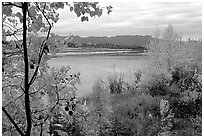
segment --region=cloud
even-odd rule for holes
[[[139,34],[142,35],[151,34],[156,25],[162,28],[166,27],[168,24],[172,24],[177,30],[177,31],[182,32],[184,36],[193,36],[193,35],[201,37],[202,33],[202,4],[197,2],[193,3],[185,2],[154,2],[152,3],[148,2],[144,2],[140,3],[134,2],[129,3],[125,2],[112,2],[114,1],[109,2],[105,1],[98,4],[105,5],[109,5],[113,6],[113,11],[108,16],[105,11],[101,17],[90,18],[89,22],[82,22],[77,17],[74,12],[69,12],[69,9],[65,9],[60,11],[60,18],[59,22],[55,26],[53,32],[54,32],[60,35],[66,35],[70,33],[75,35],[90,36],[88,35],[97,36],[105,36],[124,35],[128,34],[135,35]]]

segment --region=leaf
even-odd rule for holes
[[[79,2],[78,4],[81,8],[82,7],[84,6],[83,3],[83,2]]]
[[[8,18],[8,19],[11,23],[15,24],[16,20],[12,18]]]
[[[55,54],[56,54],[58,50],[56,46],[57,45],[52,44],[51,46],[50,44],[50,53]]]
[[[95,14],[92,10],[90,13],[91,18],[92,17],[96,15]]]
[[[81,12],[82,11],[78,4],[74,4],[74,8],[77,12]]]
[[[59,71],[63,73],[67,72],[66,71],[66,67],[64,66],[62,66]]]
[[[71,6],[70,9],[71,13],[72,12],[74,8]]]
[[[34,64],[36,64],[38,61],[38,57],[36,53],[35,52],[33,53],[32,54],[30,58],[31,62]]]
[[[55,54],[56,54],[56,53],[58,50],[56,46],[56,44],[55,37],[52,33],[50,38],[49,36],[49,40],[48,38],[47,43],[49,46],[50,53]]]
[[[49,10],[49,6],[47,4],[45,7],[46,10]]]
[[[32,45],[34,49],[38,49],[40,47],[42,39],[40,38],[39,38],[32,44],[34,45]]]
[[[18,17],[21,23],[23,22],[23,17],[21,13],[19,12],[18,11],[15,15]]]
[[[43,21],[42,20],[42,16],[43,15],[39,14],[38,19],[36,21],[37,24],[42,25]]]
[[[85,11],[86,13],[90,13],[90,9],[88,8],[86,8]]]
[[[2,9],[2,14],[4,14],[8,16],[11,16],[12,10],[10,7],[7,7],[3,6]]]
[[[102,14],[103,10],[98,8],[97,9],[95,12],[96,16],[97,14],[99,18]]]
[[[84,9],[82,12],[83,16],[85,13]]]
[[[34,22],[33,24],[32,22],[30,29],[29,27],[29,31],[36,31],[40,30],[39,26]]]
[[[38,18],[33,24],[32,22],[31,29],[32,29],[36,31],[38,31],[42,28],[40,27],[43,27],[42,17],[41,13],[38,17]]]
[[[87,22],[89,20],[87,16],[86,18]]]
[[[49,7],[54,8],[56,4],[54,3],[56,2],[54,2],[49,5],[51,6]]]
[[[74,9],[74,11],[77,15],[77,17],[80,17],[81,13],[76,9]]]
[[[14,4],[18,6],[22,6],[22,2],[14,2]]]
[[[59,19],[60,18],[54,18],[53,20],[56,24],[57,22]]]
[[[108,13],[109,15],[111,11],[112,13],[112,10],[109,10]]]
[[[35,6],[31,6],[28,10],[30,11],[28,12],[32,15],[31,16],[35,17],[37,14],[36,7]]]
[[[96,4],[98,3],[93,3],[91,6],[95,9],[96,9]]]
[[[48,54],[44,54],[42,60],[42,62],[46,63],[47,61],[51,59],[51,58]]]
[[[86,21],[88,21],[88,17],[87,16],[83,16],[81,19],[81,22]]]
[[[62,2],[57,2],[57,5],[58,7],[63,9],[64,7],[64,3]]]

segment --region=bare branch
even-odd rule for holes
[[[2,108],[3,112],[4,112],[14,126],[21,136],[24,136],[23,132],[22,132],[18,126],[10,115],[3,106]]]
[[[45,83],[42,87],[35,91],[31,93],[30,92],[30,96],[32,94],[34,94],[38,92],[43,89],[46,85]]]
[[[15,55],[23,54],[23,51],[21,49],[20,51],[16,51],[8,52],[4,52],[1,54],[7,55],[11,55],[7,57],[9,57]]]
[[[20,98],[25,94],[23,93],[15,99],[9,102],[9,103],[4,106],[4,108],[8,106],[10,104],[14,102]]]
[[[42,134],[43,130],[43,123],[40,123],[40,136],[42,136],[43,132]]]
[[[2,3],[2,6],[14,6],[18,8],[22,8],[23,7],[10,2],[7,3]]]

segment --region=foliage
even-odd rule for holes
[[[147,71],[142,74],[144,75],[142,75],[140,80],[141,80],[138,84],[139,88],[142,89],[143,93],[150,94],[152,96],[164,96],[168,94],[168,83],[169,85],[171,78],[171,76],[167,71],[163,70],[159,70],[154,69]]]
[[[110,101],[110,93],[108,90],[106,84],[105,86],[101,80],[97,80],[93,88],[94,93],[91,95],[89,101],[90,101],[89,106],[89,115],[88,120],[91,122],[89,123],[91,128],[90,129],[95,132],[95,135],[112,135],[111,128],[112,128],[111,119],[112,113],[112,109]]]
[[[77,125],[77,118],[73,122],[71,118],[75,118],[77,117],[70,117],[75,111],[74,107],[78,104],[72,102],[77,100],[75,83],[78,83],[80,74],[79,73],[72,76],[69,75],[69,71],[70,67],[54,68],[49,68],[47,61],[50,60],[50,55],[62,50],[69,39],[62,40],[60,37],[52,33],[50,33],[53,26],[59,19],[58,9],[63,9],[66,5],[70,7],[70,11],[74,11],[78,17],[81,17],[81,21],[88,21],[88,17],[87,14],[92,17],[96,15],[100,17],[104,8],[106,8],[109,14],[112,8],[113,7],[109,6],[102,8],[97,5],[99,3],[85,2],[66,3],[58,2],[12,2],[2,2],[2,9],[2,62],[3,66],[2,73],[2,110],[4,113],[2,116],[3,120],[2,124],[3,128],[2,135],[49,135],[57,135],[56,129],[53,125],[58,127],[62,125],[59,119],[63,120],[63,125],[70,125],[70,121],[73,126]],[[74,135],[78,134],[77,132],[69,133],[65,130],[67,135]],[[41,37],[39,33],[46,33],[45,37]],[[66,111],[72,105],[72,111]],[[67,121],[62,119],[69,117]]]
[[[114,117],[113,123],[114,125],[114,131],[115,135],[143,135],[155,135],[160,130],[159,125],[157,122],[159,117],[159,108],[158,99],[154,98],[149,95],[137,94],[132,94],[131,92],[127,92],[123,94],[117,94],[112,97],[113,102],[112,102]]]
[[[75,48],[75,47],[90,48],[102,48],[117,49],[129,49],[136,50],[139,52],[137,53],[142,52],[147,49],[141,45],[124,45],[112,44],[108,43],[102,44],[104,43],[98,44],[90,44],[84,43],[80,44],[80,47],[78,43],[70,42],[68,44],[67,42],[67,47],[71,47]]]
[[[164,69],[168,70],[170,73],[172,69],[173,69],[175,61],[176,60],[179,58],[177,56],[180,52],[180,50],[182,46],[180,40],[181,42],[181,35],[180,35],[174,31],[174,27],[172,25],[168,25],[168,26],[163,33],[158,29],[157,27],[153,33],[154,38],[152,42],[149,46],[149,53],[154,60],[153,64],[155,64],[153,65],[158,67],[156,68]]]
[[[195,118],[201,118],[202,110],[202,83],[201,77],[202,73],[201,64],[201,57],[202,59],[201,50],[202,46],[200,41],[189,42],[181,42],[181,37],[174,31],[173,26],[170,25],[165,31],[162,36],[158,37],[158,28],[155,32],[157,33],[157,38],[150,47],[150,52],[153,60],[154,66],[155,67],[151,66],[151,68],[155,68],[157,70],[164,70],[159,75],[165,74],[167,76],[167,82],[163,77],[154,79],[150,81],[145,82],[144,80],[149,80],[149,77],[141,81],[142,85],[141,86],[152,84],[148,89],[148,93],[159,93],[159,95],[153,95],[161,97],[165,99],[169,102],[169,109],[172,112],[167,114],[167,119],[166,117],[162,119],[165,125],[162,126],[163,130],[159,135],[201,135],[201,125],[195,126],[192,120],[200,120]],[[153,70],[151,75],[156,75]],[[156,89],[158,85],[162,89]],[[169,120],[168,118],[169,114],[171,116]],[[197,123],[201,124],[201,120]],[[168,128],[168,124],[170,127]],[[161,82],[163,83],[156,83]]]
[[[95,120],[89,125],[95,128],[93,132],[101,132],[94,135],[112,135],[116,136],[125,135],[155,135],[159,132],[160,128],[158,121],[160,117],[159,108],[159,98],[155,98],[150,95],[145,95],[139,92],[135,92],[135,89],[125,90],[120,93],[114,92],[116,93],[111,93],[110,85],[110,81],[105,82],[97,81],[93,89],[93,92],[90,97],[89,102],[90,100],[90,105],[88,105],[92,114],[90,114],[91,120]],[[106,121],[98,121],[99,120],[103,120],[104,116]],[[99,110],[102,116],[98,115]],[[109,125],[107,126],[106,122],[107,120]],[[104,123],[106,124],[104,129]],[[95,122],[97,122],[96,124],[95,126]]]
[[[113,73],[115,74],[111,76],[108,78],[109,84],[108,82],[110,91],[111,94],[118,93],[122,93],[124,91],[123,86],[124,85],[123,74],[121,73],[122,74]]]
[[[112,135],[162,135],[172,135],[176,136],[181,135],[202,135],[202,82],[201,75],[202,77],[201,62],[201,42],[180,42],[180,37],[174,33],[173,28],[170,26],[163,35],[163,39],[156,39],[157,45],[151,49],[152,63],[146,68],[141,71],[134,73],[135,79],[134,81],[135,85],[130,85],[130,82],[126,82],[123,75],[114,74],[109,78],[107,83],[108,91],[110,91],[112,114],[111,120],[112,128]],[[135,88],[126,89],[127,86]],[[171,51],[169,51],[169,46],[172,46]],[[183,50],[177,51],[176,48],[179,48]],[[174,55],[175,53],[175,58],[169,58]],[[166,59],[161,56],[167,56]]]

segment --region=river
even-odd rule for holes
[[[131,76],[130,74],[133,70],[142,68],[144,64],[148,57],[137,54],[139,55],[129,56],[108,56],[104,55],[84,56],[69,56],[63,57],[53,58],[49,61],[49,65],[53,67],[59,67],[66,66],[70,65],[71,69],[70,70],[70,74],[80,72],[80,76],[81,84],[77,85],[77,92],[79,96],[83,96],[92,92],[92,87],[94,83],[97,79],[107,79],[107,77],[115,72],[123,72],[127,73]]]

